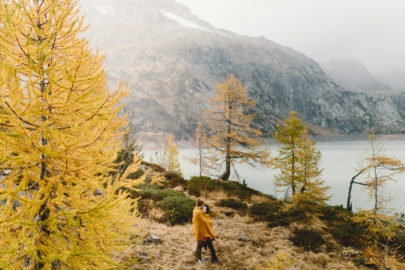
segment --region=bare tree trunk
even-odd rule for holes
[[[229,121],[227,131],[226,146],[226,158],[225,163],[226,161],[226,167],[225,171],[221,176],[220,178],[223,180],[228,180],[230,176],[230,172],[231,168],[230,169],[231,161],[231,151],[230,146],[231,148],[230,141],[231,140],[230,138],[231,128],[230,123]]]
[[[228,180],[230,176],[231,167],[230,152],[228,151],[229,145],[228,143],[227,147],[226,160],[226,167],[225,172],[221,175],[220,179],[224,180]]]
[[[365,171],[365,169],[360,170],[355,176],[353,176],[350,182],[348,194],[346,209],[350,210],[350,211],[352,210],[351,197],[352,187],[354,183],[358,183],[354,181],[356,180],[355,179]]]
[[[373,162],[374,180],[374,187],[375,197],[374,214],[376,214],[378,209],[378,179],[377,172],[376,155],[375,153],[374,138],[371,142],[372,151],[373,157]]]
[[[291,136],[291,140],[292,154],[292,161],[291,163],[292,167],[291,174],[291,179],[292,195],[296,194],[295,193],[296,185],[295,180],[296,182],[295,175],[295,151],[294,153],[295,147],[294,136]]]
[[[202,150],[201,141],[201,137],[198,141],[199,155],[199,169],[200,173],[199,174],[201,178],[202,175]]]

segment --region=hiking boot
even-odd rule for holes
[[[216,257],[212,259],[211,262],[214,263],[218,263],[219,262],[218,257],[217,259]]]

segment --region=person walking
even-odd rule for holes
[[[197,241],[197,248],[195,253],[197,262],[203,262],[201,257],[201,253],[202,247],[207,247],[211,250],[212,263],[217,263],[218,259],[216,255],[215,250],[212,243],[215,239],[215,237],[212,225],[212,220],[211,216],[207,212],[207,208],[204,203],[201,199],[197,199],[196,206],[193,211],[193,220],[192,218],[193,226],[193,233]]]

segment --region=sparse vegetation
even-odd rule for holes
[[[199,177],[196,176],[191,178],[188,182],[188,192],[190,195],[199,196],[215,191],[221,191],[225,192],[229,196],[233,196],[237,197],[242,200],[247,200],[253,195],[257,195],[261,193],[253,189],[247,187],[239,183],[234,181],[230,181],[216,180],[205,176]]]
[[[146,217],[150,217],[150,213],[158,208],[163,211],[163,215],[157,218],[156,219],[160,222],[167,223],[171,225],[179,224],[183,224],[191,221],[192,216],[192,212],[195,205],[195,200],[188,197],[185,193],[178,191],[170,189],[166,189],[155,185],[148,184],[142,186],[139,194],[141,198],[139,202],[139,209],[141,214]]]
[[[302,227],[296,228],[293,231],[293,236],[290,238],[293,243],[297,246],[302,247],[306,250],[316,251],[315,252],[319,251],[319,247],[325,243],[325,241],[322,236],[322,232],[319,231],[312,228],[308,228],[303,226]]]
[[[241,212],[245,212],[246,211],[248,207],[246,203],[242,202],[242,201],[231,198],[229,199],[224,199],[220,200],[217,204],[218,206],[225,207],[241,211]]]

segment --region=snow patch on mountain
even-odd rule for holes
[[[207,28],[201,26],[195,23],[185,19],[170,12],[160,9],[160,11],[165,17],[178,23],[182,26],[208,32],[213,32],[213,31]]]

